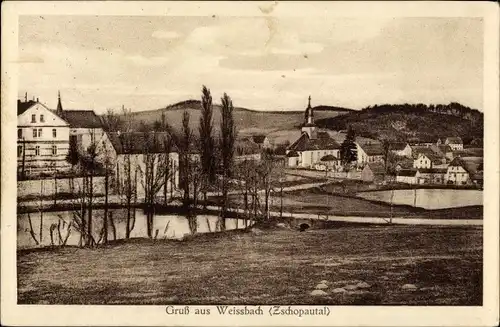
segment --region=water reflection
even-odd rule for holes
[[[74,225],[70,225],[73,219],[73,211],[55,211],[57,212],[31,213],[17,214],[17,245],[19,249],[26,248],[31,248],[39,246],[59,245],[66,241],[66,245],[78,245],[80,241],[80,234]],[[172,214],[154,215],[153,224],[153,234],[158,239],[180,239],[187,235],[191,234],[187,217]],[[112,218],[108,220],[108,240],[125,239],[127,215],[126,209],[111,209],[110,214]],[[146,217],[141,208],[137,209],[131,219],[132,231],[130,237],[147,237]],[[197,215],[197,233],[204,233],[220,231],[218,217],[214,215]],[[102,230],[104,213],[102,209],[93,211],[93,237],[97,240],[103,237]],[[226,230],[241,229],[252,223],[243,219],[227,218],[226,223]]]
[[[398,205],[407,205],[419,207],[427,209],[438,209],[469,206],[478,205],[483,205],[483,192],[479,190],[465,190],[443,189],[404,189],[406,190],[382,191],[377,191],[363,192],[356,194],[360,197],[371,200],[384,201],[382,202],[391,203],[391,194],[393,191],[393,198],[392,203]]]

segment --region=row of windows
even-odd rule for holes
[[[31,121],[32,123],[36,123],[36,114],[32,114],[32,118]],[[42,115],[41,113],[39,120],[41,123],[45,122],[44,117],[43,113]]]
[[[33,136],[33,138],[42,137],[42,128],[38,128],[37,130],[36,128],[32,130]],[[18,129],[18,139],[22,139],[23,137],[23,131],[22,129]],[[52,129],[52,134],[53,138],[56,138],[57,136],[57,131],[54,127],[54,129]]]
[[[22,145],[18,145],[17,150],[17,156],[18,158],[22,156],[23,152],[23,147]],[[58,149],[56,145],[52,145],[51,150],[51,154],[55,156],[57,153]],[[34,151],[35,149],[35,156],[40,156],[40,146],[35,146]]]

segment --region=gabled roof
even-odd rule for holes
[[[26,102],[22,101],[18,99],[17,104],[17,114],[18,116],[22,114],[31,107],[37,103],[36,101],[30,100]]]
[[[409,169],[403,169],[398,172],[398,176],[413,177],[415,177],[417,170]]]
[[[397,151],[401,151],[405,149],[408,143],[404,142],[395,142],[390,144],[390,150]]]
[[[459,137],[448,137],[447,139],[446,137],[445,143],[450,144],[463,144],[463,142],[461,138]]]
[[[252,135],[253,142],[255,142],[257,144],[261,144],[265,141],[266,137],[266,135],[254,135],[253,137]]]
[[[100,119],[93,110],[64,110],[61,118],[62,118],[68,122],[72,128],[102,128],[102,123]]]
[[[384,150],[382,145],[378,143],[369,143],[361,144],[363,143],[358,143],[362,150],[369,156],[385,155],[384,154]]]
[[[140,132],[128,132],[124,133],[110,133],[108,134],[110,141],[114,148],[117,154],[142,154],[146,152],[153,153],[164,153],[169,145],[168,141],[170,137],[170,134],[165,132],[157,132],[148,134]],[[170,152],[177,152],[177,148],[174,143],[170,143],[171,147]]]
[[[385,174],[385,165],[382,163],[376,162],[372,162],[374,163],[368,163],[365,167],[365,168],[367,167],[374,173],[372,174],[378,175]]]
[[[309,138],[308,133],[304,133],[287,149],[302,152],[302,151],[323,150],[329,150],[340,149],[340,144],[333,139],[327,132],[317,132],[317,136],[313,139]]]
[[[483,158],[462,158],[458,157],[454,159],[453,159],[449,165],[450,166],[459,166],[465,169],[471,176],[475,174],[480,171],[483,171]]]
[[[441,163],[444,158],[443,153],[438,153],[434,151],[432,146],[430,147],[425,147],[414,146],[412,149],[413,155],[415,159],[419,159],[418,158],[421,154],[424,155],[432,161],[430,162],[437,163]]]

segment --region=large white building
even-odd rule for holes
[[[91,144],[95,144],[97,148],[97,160],[103,162],[112,146],[107,135],[103,130],[100,118],[91,110],[63,110],[60,94],[58,94],[57,110],[48,109],[45,105],[33,100],[18,101],[17,117],[18,121],[17,140],[17,153],[18,171],[20,176],[48,174],[70,170],[71,166],[66,159],[71,147],[84,155]]]
[[[330,161],[333,159],[339,160],[340,145],[325,131],[319,131],[314,123],[314,114],[313,109],[311,106],[311,97],[309,97],[308,106],[305,112],[305,121],[302,130],[302,135],[286,149],[287,163],[288,167],[315,168],[317,163],[321,163],[321,159],[326,157]]]
[[[152,135],[148,135],[138,132],[126,132],[124,133],[110,133],[109,136],[113,151],[109,154],[113,163],[115,186],[118,194],[125,194],[128,181],[131,177],[131,182],[137,189],[137,196],[140,198],[145,195],[146,175],[146,155],[150,155],[155,157],[149,162],[154,162],[154,180],[160,176],[164,176],[165,180],[149,181],[162,186],[157,189],[156,196],[166,195],[170,199],[170,195],[177,191],[179,186],[179,155],[175,144],[168,148],[167,143],[169,137],[169,133],[155,133]],[[168,164],[168,175],[164,174],[159,171],[160,168],[167,168]]]
[[[70,126],[68,122],[59,117],[56,113],[37,101],[24,101],[18,100],[17,107],[17,154],[18,172],[21,176],[25,176],[42,173],[51,173],[57,171],[68,170],[70,167],[66,160],[69,147],[69,138]]]

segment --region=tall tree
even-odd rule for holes
[[[202,180],[201,188],[203,193],[205,206],[206,206],[208,186],[214,184],[215,180],[215,168],[214,151],[215,143],[212,131],[213,129],[212,114],[213,116],[212,97],[210,91],[206,86],[203,86],[202,91],[202,113],[200,118],[199,133],[200,143],[199,141],[201,158]]]
[[[222,170],[222,212],[221,229],[225,229],[225,218],[227,217],[229,185],[229,182],[232,175],[234,150],[236,137],[236,131],[233,114],[234,109],[231,98],[225,93],[221,99],[221,131],[220,150]]]
[[[188,111],[183,112],[182,126],[182,130],[181,134],[179,147],[180,183],[181,188],[184,192],[183,197],[183,204],[186,210],[189,205],[190,178],[189,180],[191,166],[190,168],[191,147],[193,136],[190,126],[190,115]]]
[[[353,162],[357,160],[357,150],[356,146],[355,141],[356,138],[354,129],[350,126],[349,125],[347,132],[346,137],[342,143],[341,146],[340,150],[340,154],[341,160],[343,165],[347,167],[349,165]]]

